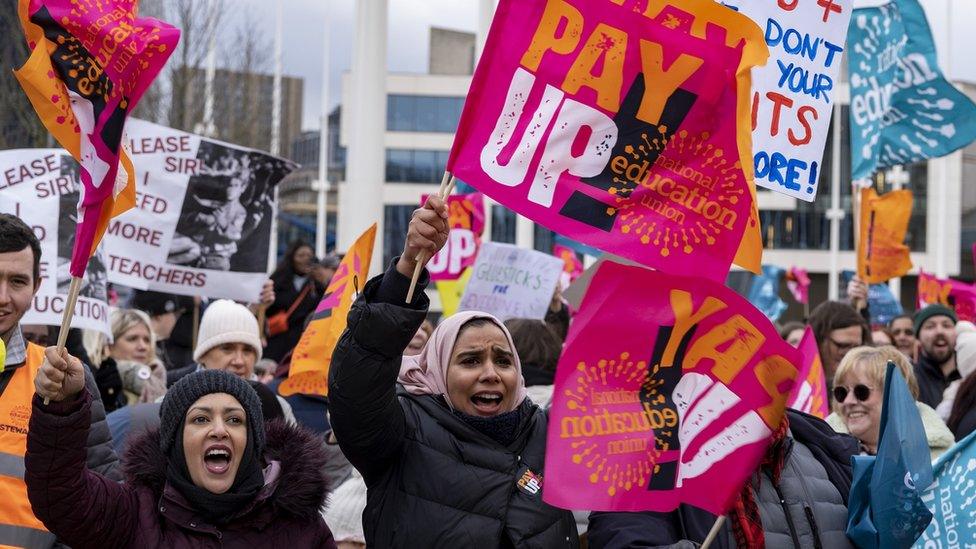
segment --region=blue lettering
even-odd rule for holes
[[[809,71],[792,63],[786,64],[780,60],[776,60],[780,73],[778,84],[779,88],[787,87],[791,92],[809,95],[815,99],[819,99],[823,96],[824,101],[829,104],[830,98],[828,92],[834,87],[831,77],[822,73],[818,73],[811,75]]]
[[[835,55],[843,51],[843,46],[833,44],[819,37],[814,37],[810,34],[791,28],[784,29],[781,24],[772,19],[767,19],[765,35],[765,41],[770,48],[775,47],[781,44],[783,48],[787,53],[807,58],[813,62],[817,59],[820,45],[823,44],[826,51],[825,67],[830,67],[834,61]]]
[[[770,18],[767,21],[765,37],[766,42],[769,47],[774,47],[779,43],[782,38],[783,32],[782,28],[778,22]],[[776,34],[774,37],[772,33],[775,28]]]
[[[812,161],[810,166],[810,170],[808,176],[808,186],[806,190],[807,194],[813,194],[815,190],[818,178],[818,162]]]
[[[837,53],[843,52],[844,47],[837,45],[833,44],[827,41],[824,41],[825,48],[828,50],[827,57],[825,63],[825,67],[829,67],[833,64],[834,56]]]
[[[799,180],[802,172],[808,169],[808,163],[798,159],[788,158],[780,152],[767,153],[763,150],[754,155],[754,165],[755,177],[767,179],[771,183],[775,183],[791,190],[798,191],[801,187]],[[808,184],[812,186],[805,191],[813,194],[813,186],[817,180],[818,163],[814,162],[810,164],[810,171],[808,175]]]

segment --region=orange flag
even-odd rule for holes
[[[42,122],[55,138],[80,164],[81,198],[70,269],[73,277],[81,277],[111,218],[135,205],[135,171],[123,138],[125,121],[175,49],[181,32],[165,22],[138,16],[138,0],[105,0],[82,2],[74,0],[19,0],[18,14],[31,54],[15,75]]]
[[[883,283],[890,279],[899,277],[907,273],[912,267],[908,248],[904,242],[911,214],[913,201],[911,192],[907,190],[892,191],[882,196],[877,195],[873,188],[861,189],[861,212],[858,251],[858,276],[869,284]]]
[[[347,324],[347,316],[354,300],[354,293],[365,284],[373,249],[377,227],[374,223],[354,243],[341,262],[314,314],[293,353],[288,377],[279,387],[278,392],[283,396],[289,396],[297,393],[324,396],[328,395],[328,374],[334,349]]]

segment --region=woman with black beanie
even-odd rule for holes
[[[246,381],[224,371],[206,370],[184,377],[168,391],[161,407],[161,426],[129,444],[125,462],[126,483],[120,485],[84,468],[84,454],[91,396],[86,389],[80,361],[51,347],[46,350],[46,360],[35,381],[36,392],[28,432],[25,479],[32,508],[45,526],[71,547],[318,547],[335,548],[334,537],[319,513],[328,492],[323,472],[326,460],[319,441],[310,433],[280,422],[264,423],[260,398]]]

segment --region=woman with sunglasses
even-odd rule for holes
[[[850,434],[860,441],[863,454],[875,455],[879,438],[886,366],[889,361],[894,362],[905,378],[910,392],[914,398],[918,398],[918,384],[911,365],[906,356],[892,346],[875,347],[857,347],[848,352],[841,361],[835,374],[832,392],[832,413],[826,420],[837,432]],[[922,420],[931,454],[933,460],[954,444],[954,437],[936,412],[923,402],[916,402]]]

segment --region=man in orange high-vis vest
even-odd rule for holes
[[[31,303],[40,285],[40,245],[31,228],[18,218],[8,214],[0,214],[0,338],[6,346],[7,352],[0,377],[0,547],[48,548],[54,546],[56,539],[33,514],[27,495],[24,479],[24,459],[35,377],[44,360],[44,348],[25,342],[21,332],[20,322]],[[87,447],[87,467],[119,480],[118,460],[112,448],[101,401],[97,400],[92,407],[92,424]],[[95,400],[100,397],[90,372],[86,372],[86,385]]]

